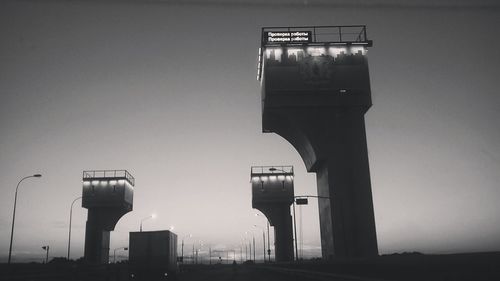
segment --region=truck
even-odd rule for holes
[[[133,281],[152,280],[173,280],[177,279],[178,270],[177,255],[177,235],[169,230],[158,231],[130,232],[129,235],[129,280]]]

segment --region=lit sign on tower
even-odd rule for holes
[[[265,44],[275,44],[298,43],[308,43],[312,42],[312,35],[311,31],[283,31],[277,32],[267,31],[264,35]]]

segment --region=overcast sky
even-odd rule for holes
[[[194,240],[216,248],[236,248],[254,224],[264,226],[266,222],[251,209],[250,165],[295,165],[295,194],[316,194],[316,175],[307,173],[300,157],[293,147],[278,135],[261,133],[260,85],[255,79],[261,26],[270,26],[366,24],[374,45],[368,52],[374,106],[365,114],[378,241],[381,253],[412,251],[435,253],[500,250],[500,95],[498,87],[500,7],[493,1],[421,1],[414,5],[415,1],[357,1],[333,1],[338,5],[325,5],[325,1],[271,1],[274,5],[255,5],[243,0],[232,6],[228,1],[213,1],[216,5],[190,1],[1,1],[0,6],[0,200],[0,262],[7,259],[14,193],[17,182],[26,175],[42,172],[43,178],[24,180],[19,194],[14,245],[14,260],[40,260],[45,256],[40,246],[50,244],[52,256],[66,256],[69,208],[73,199],[81,195],[81,175],[83,170],[102,169],[128,169],[136,179],[133,211],[122,218],[111,236],[111,249],[128,245],[128,231],[138,231],[140,219],[156,212],[158,218],[144,222],[144,230],[173,229],[179,236],[194,235],[185,241],[189,250]],[[304,255],[320,256],[318,205],[311,199],[302,209]],[[82,256],[86,210],[77,205],[74,211],[73,259]],[[259,248],[261,234],[255,231]]]

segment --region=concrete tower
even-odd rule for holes
[[[275,232],[275,256],[277,262],[288,261],[293,261],[294,256],[293,245],[292,218],[290,212],[290,206],[294,201],[293,166],[259,166],[251,168],[252,198],[252,207],[259,210],[268,218],[270,225],[274,226]]]
[[[109,253],[110,233],[114,228],[119,219],[125,214],[131,211],[133,206],[133,188],[135,180],[126,170],[101,170],[97,171],[83,171],[83,184],[82,207],[88,208],[88,216],[86,225],[84,254],[86,262],[107,264],[109,260]]]
[[[257,79],[262,82],[262,120],[263,132],[273,132],[279,134],[293,145],[302,157],[308,172],[316,172],[318,195],[328,199],[319,199],[319,206],[322,253],[324,258],[341,257],[365,257],[378,255],[378,251],[370,179],[364,116],[372,104],[368,66],[366,51],[373,43],[367,39],[365,26],[333,26],[329,27],[307,27],[263,28]]]

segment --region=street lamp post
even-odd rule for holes
[[[263,252],[263,258],[265,264],[266,262],[266,254],[265,237],[265,232],[264,228],[261,227],[257,225],[255,225],[253,226],[262,230]]]
[[[122,249],[126,251],[128,250],[128,247],[118,247],[120,248],[115,248],[114,250],[113,259],[113,263],[116,263],[116,251]]]
[[[252,234],[251,232],[253,240],[250,240],[250,237],[248,237],[248,242],[249,252],[248,259],[251,260],[252,260],[252,241],[253,241],[253,255],[254,259],[253,259],[255,262],[255,237],[253,231]],[[247,231],[246,230],[245,235],[249,235],[249,231]]]
[[[192,254],[192,264],[195,264],[195,243],[193,243]]]
[[[16,187],[14,205],[13,214],[11,231],[10,244],[9,249],[8,264],[12,263],[11,262],[12,247],[13,241],[14,226],[15,222],[15,218],[17,199],[18,189],[22,181],[28,178],[35,177],[39,178],[40,177],[43,175],[39,174],[33,174],[35,175],[28,176],[21,179],[18,183]]]
[[[81,196],[76,198],[75,198],[71,204],[70,210],[69,221],[69,228],[68,241],[67,258],[68,262],[70,259],[70,252],[71,240],[72,222],[72,211],[74,203],[78,200],[82,198]]]
[[[149,219],[153,219],[155,218],[155,214],[153,214],[149,216],[142,219],[141,218],[140,225],[140,232],[142,232],[143,228],[142,229],[143,222]]]
[[[295,250],[295,261],[299,262],[298,261],[298,255],[297,238],[296,220],[295,203],[295,199],[294,197],[293,204],[293,216],[294,228],[294,232],[295,240],[294,238]]]
[[[268,257],[268,262],[271,262],[271,256],[270,239],[270,228],[269,219],[268,221],[266,217],[267,227],[267,237],[268,245],[267,249]],[[259,216],[261,215],[257,213],[256,215],[255,213],[255,216]]]
[[[42,249],[46,251],[46,253],[45,264],[46,264],[48,263],[49,249],[50,248],[48,244],[47,246],[42,246]]]
[[[245,246],[245,261],[248,260],[248,244],[247,244],[245,239],[244,238],[243,242]]]
[[[184,258],[183,254],[184,246],[184,239],[188,237],[192,237],[192,234],[188,234],[190,235],[187,235],[182,238],[181,249],[181,261],[184,265],[184,261],[183,257]]]
[[[254,234],[252,238],[253,240],[253,260],[255,264],[256,253],[255,252],[255,237]]]
[[[307,199],[305,199],[299,202],[297,199],[298,198],[311,198],[326,199],[330,199],[330,197],[322,196],[307,195],[303,195],[301,196],[294,196],[293,203],[293,214],[294,226],[295,240],[294,238],[295,246],[295,260],[298,261],[298,251],[297,240],[296,219],[295,206],[296,202],[296,200],[298,205],[303,205],[307,204]]]
[[[196,262],[198,265],[198,260],[200,264],[203,264],[203,260],[201,251],[203,246],[204,246],[203,242],[201,240],[197,241],[199,242],[199,247],[196,248],[196,258],[197,262]]]

